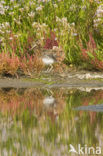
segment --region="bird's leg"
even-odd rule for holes
[[[50,65],[50,68],[47,69],[47,72],[51,72],[53,68],[53,65]]]

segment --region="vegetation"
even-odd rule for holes
[[[65,63],[70,64],[79,65],[86,68],[92,68],[100,70],[103,70],[103,26],[102,28],[103,22],[103,4],[102,0],[68,0],[37,0],[39,1],[33,0],[2,0],[0,3],[0,73],[3,74],[8,73],[14,75],[20,70],[29,75],[33,72],[42,70],[44,66],[42,62],[41,57],[43,49],[56,49],[54,53],[58,52],[61,59],[57,62],[61,63],[64,59],[63,54],[61,58],[60,48],[62,49],[62,53],[65,54]]]

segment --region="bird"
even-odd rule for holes
[[[47,72],[50,72],[53,68],[53,64],[57,62],[57,61],[54,55],[52,54],[44,54],[46,55],[42,56],[42,63],[43,61],[44,65],[49,66],[51,67],[47,69]]]

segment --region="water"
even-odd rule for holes
[[[75,89],[70,90],[61,88],[47,89],[32,88],[28,89],[24,88],[20,89],[12,88],[2,88],[0,91],[0,156],[23,156],[21,155],[30,156],[66,156],[87,155],[94,155],[98,154],[99,155],[103,155],[97,153],[97,147],[100,147],[102,153],[103,147],[103,114],[100,104],[103,104],[103,90],[92,90],[89,92],[82,91]],[[90,146],[94,148],[88,154]],[[97,112],[98,106],[94,107],[97,103],[100,109]],[[69,151],[74,149],[72,147],[75,149],[75,153]],[[80,153],[79,148],[83,147],[83,149]],[[93,107],[90,106],[93,105]]]

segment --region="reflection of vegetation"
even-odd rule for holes
[[[97,119],[97,117],[100,122],[101,120],[101,114],[99,114],[99,115],[94,112],[87,112],[79,111],[81,112],[71,110],[71,106],[74,107],[82,105],[88,105],[100,103],[102,100],[103,102],[103,91],[99,90],[101,91],[92,91],[89,93],[77,91],[74,94],[70,95],[67,101],[68,103],[68,113],[70,118],[73,123],[71,125],[75,125],[76,129],[74,129],[74,126],[73,127],[70,131],[70,135],[71,133],[69,140],[69,144],[73,142],[78,143],[76,144],[80,143],[84,145],[85,144],[91,145],[92,147],[93,142],[96,143],[97,141],[97,140],[94,133],[96,131],[97,123],[98,122]],[[75,119],[77,118],[78,120]]]
[[[58,131],[59,129],[57,124],[53,123],[51,123],[50,119],[49,121],[49,129],[46,135],[47,140],[52,141],[55,143],[55,139],[57,138]]]
[[[25,110],[22,115],[21,118],[22,118],[22,122],[26,129],[30,128],[28,127],[33,127],[34,125],[37,126],[37,119],[34,115],[30,114],[31,113],[27,110]]]
[[[96,104],[102,101],[103,94],[103,90],[96,91],[92,91],[89,93],[77,91],[67,91],[63,89],[59,90],[58,89],[49,91],[47,90],[31,89],[25,90],[27,89],[21,89],[17,91],[13,89],[0,90],[0,108],[1,112],[0,117],[0,151],[2,156],[6,152],[12,155],[19,155],[21,156],[24,152],[24,155],[32,156],[33,154],[37,155],[44,155],[51,156],[57,153],[60,155],[68,155],[69,144],[75,145],[73,147],[77,147],[79,143],[82,146],[86,145],[90,146],[94,146],[99,145],[99,141],[103,141],[101,136],[103,132],[102,127],[102,113],[89,112],[77,111],[73,110],[74,107],[82,105],[87,105]],[[51,96],[55,97],[56,105],[50,106],[47,107],[43,105],[43,99],[47,96]]]

